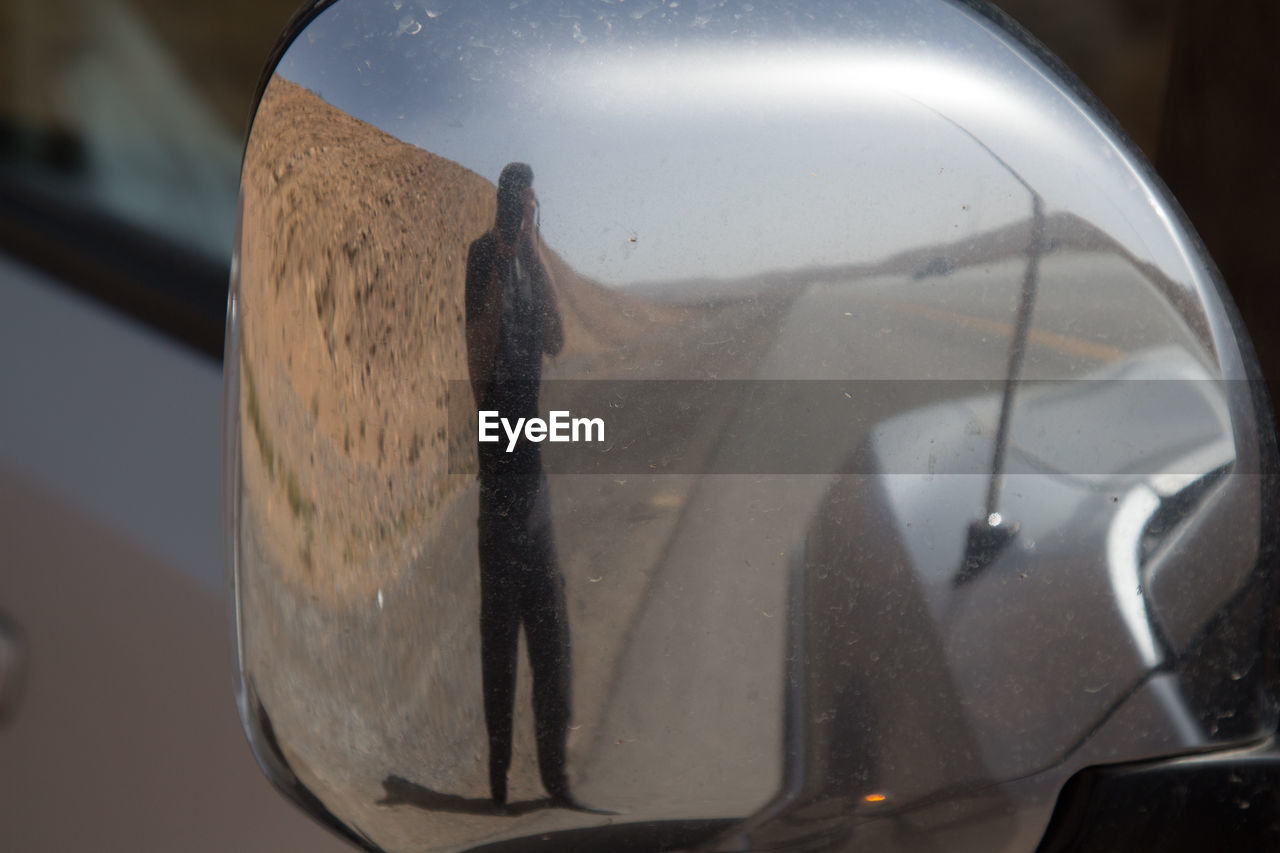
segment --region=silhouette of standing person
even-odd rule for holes
[[[480,621],[484,712],[489,741],[490,788],[495,807],[505,809],[512,744],[512,725],[519,628],[524,627],[533,678],[533,705],[539,769],[542,783],[555,805],[574,807],[565,770],[570,691],[569,640],[563,581],[558,565],[539,444],[521,439],[511,453],[504,442],[479,442],[479,515]],[[537,203],[530,166],[514,162],[504,167],[498,183],[496,225],[469,246],[465,289],[468,368],[476,406],[512,420],[537,417],[543,354],[558,355],[564,341],[561,322],[537,227]]]

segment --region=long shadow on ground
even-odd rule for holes
[[[500,811],[490,798],[469,798],[438,792],[393,774],[383,779],[384,797],[376,803],[385,806],[409,805],[426,810],[466,814],[516,816],[554,807],[550,798],[510,802]]]

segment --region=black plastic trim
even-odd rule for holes
[[[1273,742],[1266,748],[1255,752],[1117,766],[1086,768],[1071,778],[1063,790],[1038,853],[1100,853],[1104,851],[1159,851],[1163,853],[1203,853],[1210,850],[1256,851],[1280,850],[1280,751]]]

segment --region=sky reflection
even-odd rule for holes
[[[1027,70],[1026,56],[1006,49],[976,54],[962,33],[972,33],[973,13],[940,3],[803,4],[817,20],[797,29],[790,4],[760,14],[749,4],[715,4],[714,14],[680,16],[661,4],[518,4],[498,15],[472,5],[348,0],[324,13],[288,51],[278,71],[357,117],[494,180],[504,164],[516,159],[532,163],[541,200],[543,237],[579,271],[610,284],[752,275],[761,272],[874,261],[908,248],[961,240],[1029,217],[1031,200],[1006,169],[938,112],[969,129],[1041,190],[1049,210],[1069,209],[1128,242],[1133,230],[1098,186],[1134,184],[1117,152],[1090,149],[1069,99],[1044,97],[1049,81]],[[1174,258],[1171,246],[1142,247]],[[867,19],[881,22],[875,33],[861,27]]]

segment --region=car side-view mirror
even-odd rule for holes
[[[510,3],[339,0],[300,13],[268,69],[247,142],[226,345],[226,494],[240,714],[260,766],[284,793],[367,850],[1032,851],[1077,839],[1098,785],[1068,784],[1093,767],[1220,768],[1219,756],[1263,762],[1276,727],[1274,433],[1253,357],[1211,262],[1150,167],[1071,76],[1004,16],[976,0],[749,3],[580,0]]]

